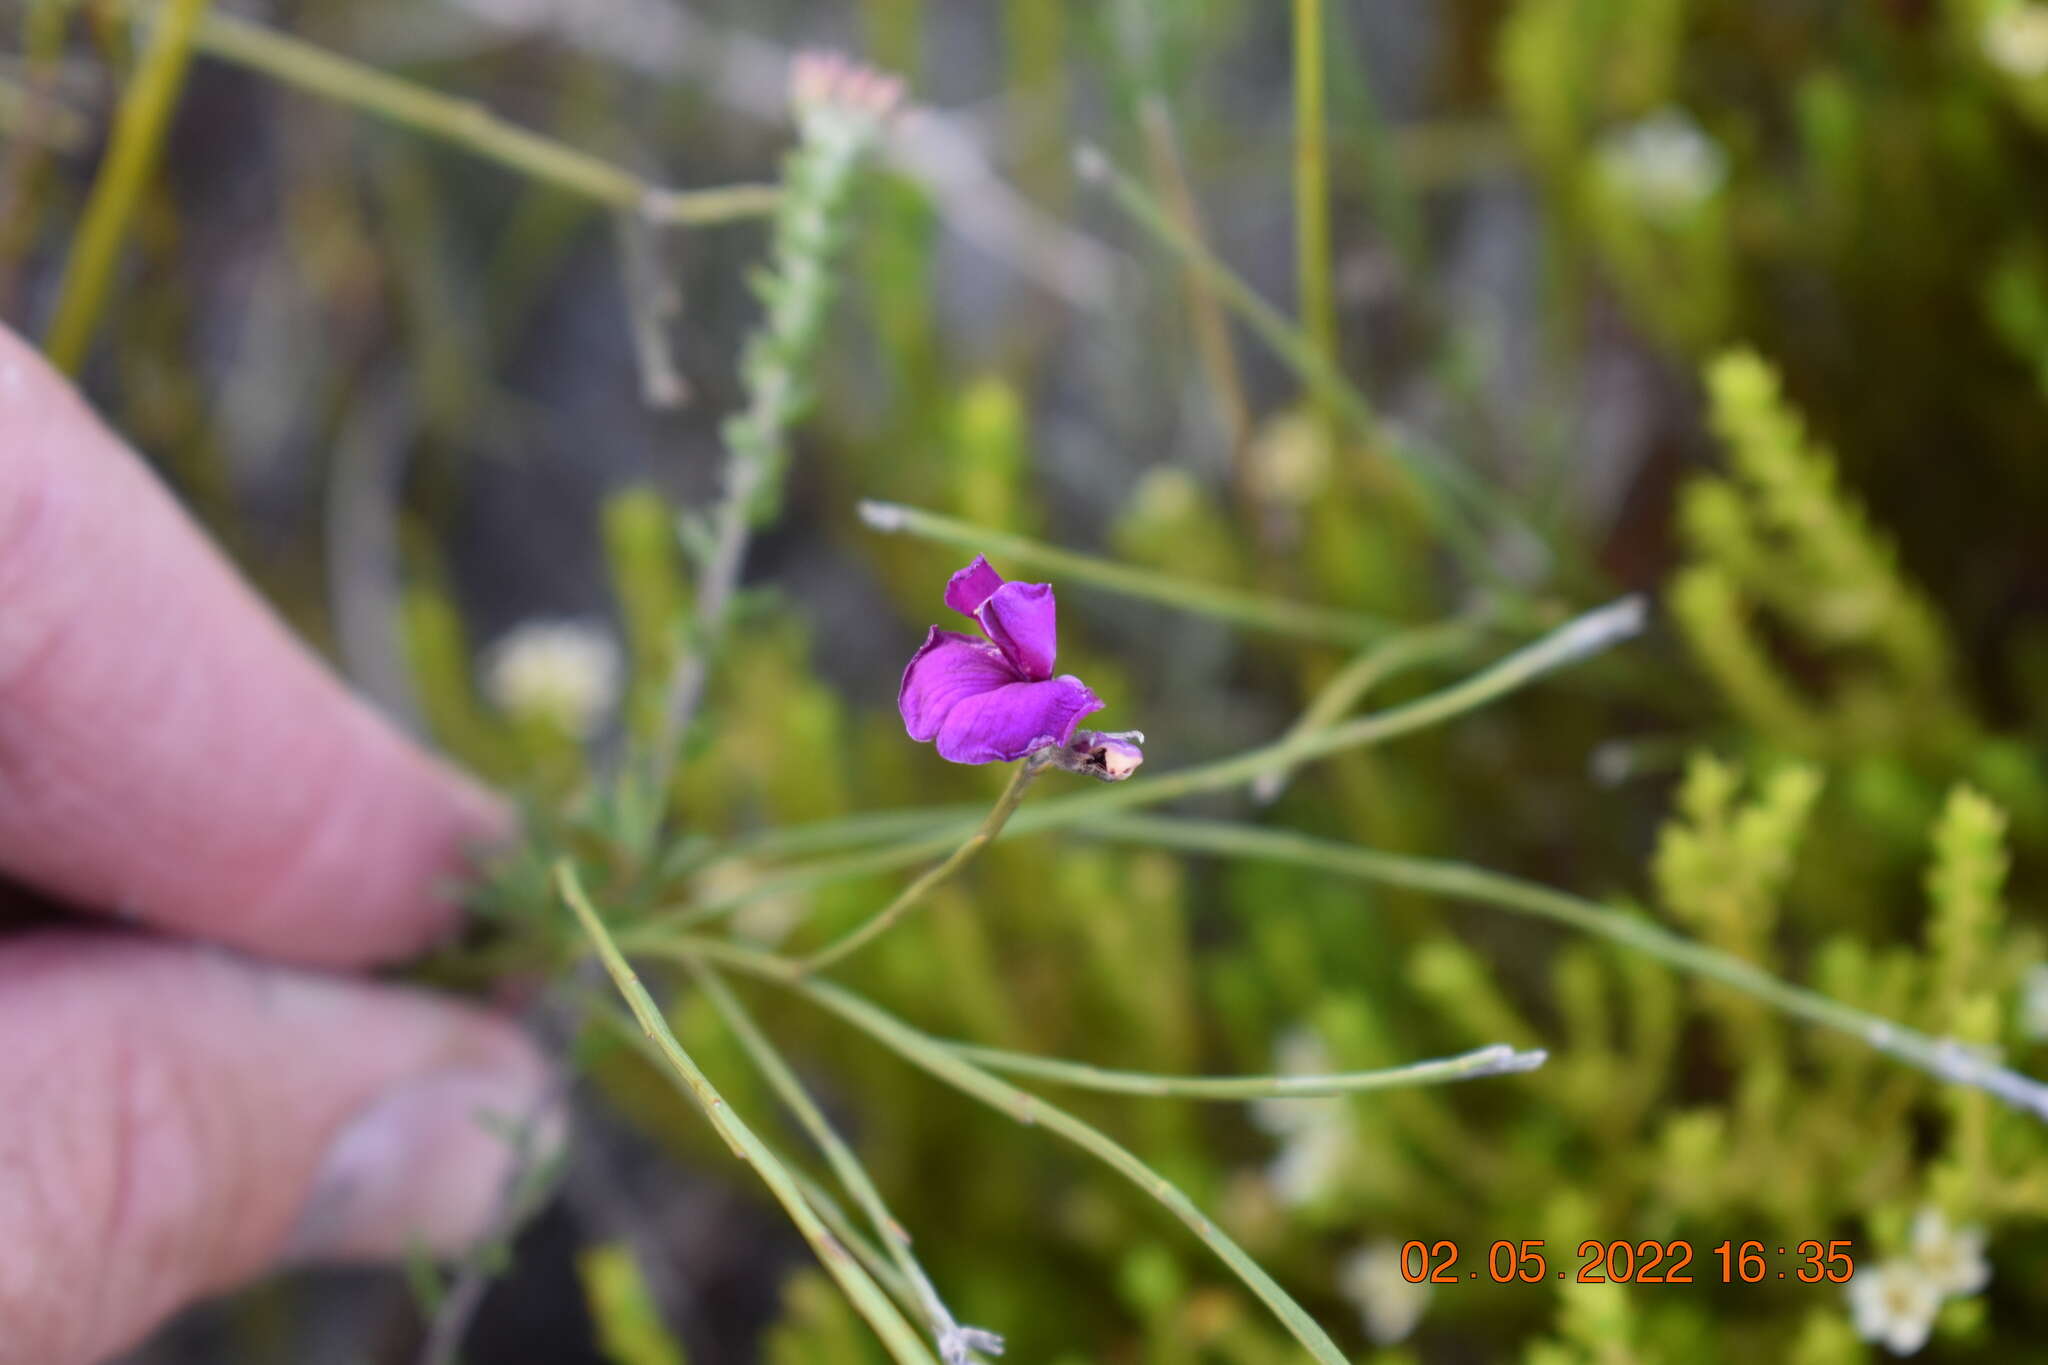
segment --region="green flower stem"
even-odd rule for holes
[[[1544,541],[1504,497],[1457,464],[1422,454],[1389,432],[1363,394],[1345,378],[1332,357],[1323,353],[1284,315],[1171,218],[1143,187],[1113,164],[1099,149],[1084,145],[1076,159],[1081,176],[1104,186],[1114,201],[1144,232],[1202,275],[1218,297],[1294,371],[1316,399],[1358,435],[1410,473],[1433,495],[1439,526],[1474,574],[1503,588],[1485,537],[1470,515],[1482,514],[1499,527],[1512,529],[1549,555]]]
[[[659,730],[651,755],[649,790],[666,805],[677,759],[708,687],[712,660],[722,644],[752,529],[772,515],[788,460],[788,435],[809,402],[810,370],[838,279],[832,264],[843,242],[849,203],[859,167],[881,137],[885,108],[858,106],[838,92],[798,101],[799,139],[782,164],[783,193],[775,217],[769,268],[755,283],[765,313],[742,349],[740,371],[747,401],[720,429],[727,453],[723,487],[701,555],[692,644],[674,665],[665,689]]]
[[[1644,607],[1638,598],[1628,598],[1586,614],[1465,679],[1413,701],[1320,730],[1285,738],[1245,753],[1150,779],[1141,778],[1089,792],[1040,802],[1008,822],[1012,833],[1030,833],[1079,825],[1115,812],[1247,784],[1261,775],[1349,749],[1370,746],[1435,725],[1486,704],[1554,670],[1580,660],[1638,632]],[[885,871],[941,854],[970,832],[954,826],[891,846],[801,866],[725,897],[659,912],[621,938],[635,948],[657,942],[670,930],[706,921],[756,898],[808,890],[843,878]]]
[[[962,826],[986,811],[979,803],[952,803],[946,805],[895,809],[772,828],[735,838],[720,848],[706,852],[702,862],[708,864],[735,859],[759,860],[838,851],[926,834],[939,827]]]
[[[151,39],[121,100],[109,144],[63,272],[45,348],[53,364],[67,373],[75,373],[84,359],[116,271],[123,238],[154,165],[187,70],[197,31],[210,0],[170,0],[157,14]]]
[[[868,1272],[907,1313],[919,1313],[922,1307],[911,1288],[888,1258],[861,1232],[830,1192],[800,1167],[787,1162],[784,1166],[804,1197],[835,1237],[852,1252]],[[637,1026],[630,1015],[609,1000],[591,1000],[590,1016],[613,1030],[625,1042],[658,1069],[667,1067],[667,1060],[660,1047]]]
[[[795,975],[790,961],[719,940],[685,937],[649,950],[649,954],[684,962],[705,958],[789,987],[855,1026],[910,1062],[974,1098],[1025,1123],[1043,1127],[1098,1158],[1169,1209],[1225,1262],[1320,1363],[1346,1365],[1346,1357],[1300,1305],[1179,1189],[1108,1135],[1030,1092],[1019,1089],[956,1053],[948,1045],[915,1029],[858,996],[823,981]]]
[[[1034,756],[1017,763],[1009,782],[978,830],[958,845],[945,860],[927,870],[888,904],[861,925],[800,963],[799,972],[818,972],[852,954],[890,928],[920,903],[929,892],[952,876],[998,836],[1018,806],[1040,767]]]
[[[1771,1005],[1798,1019],[1846,1035],[1943,1081],[1985,1090],[2048,1119],[2048,1088],[2031,1078],[1995,1065],[1955,1041],[1929,1036],[1783,980],[1748,961],[1601,903],[1467,864],[1396,854],[1322,839],[1292,831],[1216,821],[1137,815],[1092,819],[1083,828],[1086,836],[1197,853],[1275,861],[1490,906],[1559,923],[1630,948],[1680,973],[1710,980]]]
[[[888,1258],[860,1229],[834,1196],[818,1181],[799,1168],[791,1166],[790,1171],[802,1192],[834,1234],[853,1252],[874,1279],[886,1289],[907,1314],[916,1314],[923,1310],[914,1290]]]
[[[1333,726],[1351,711],[1368,691],[1409,668],[1465,654],[1484,638],[1486,628],[1478,622],[1452,621],[1400,633],[1360,652],[1319,691],[1284,737],[1291,740]],[[1279,797],[1291,776],[1290,769],[1284,768],[1261,774],[1252,784],[1253,799],[1266,805]]]
[[[572,865],[564,859],[555,865],[555,882],[631,1010],[644,1035],[655,1043],[666,1062],[737,1156],[753,1166],[814,1249],[821,1263],[872,1327],[896,1361],[936,1365],[935,1358],[872,1277],[854,1263],[803,1196],[788,1169],[725,1101],[691,1056],[685,1051],[632,967],[627,962],[588,899]]]
[[[886,533],[902,533],[991,556],[1008,564],[1029,566],[1064,580],[1087,583],[1115,593],[1159,603],[1245,627],[1351,647],[1363,647],[1404,629],[1400,623],[1357,612],[1314,606],[1218,586],[1193,583],[1165,573],[1072,552],[1029,538],[978,526],[932,512],[892,502],[866,500],[859,505],[860,516],[871,528]]]
[[[833,1128],[780,1053],[717,973],[702,961],[693,959],[686,963],[698,985],[760,1071],[825,1156],[841,1184],[862,1208],[893,1262],[895,1271],[911,1291],[945,1357],[960,1328],[912,1251],[908,1234],[892,1214],[858,1156]]]
[[[1190,330],[1220,431],[1229,451],[1234,485],[1240,501],[1249,506],[1252,497],[1251,458],[1253,419],[1230,330],[1228,316],[1207,279],[1199,271],[1183,267]],[[1147,89],[1138,102],[1139,127],[1145,138],[1149,170],[1170,213],[1192,240],[1206,240],[1196,197],[1190,184],[1166,97],[1157,87],[1155,62],[1145,63]]]
[[[1235,1077],[1190,1077],[1107,1069],[1081,1063],[961,1043],[943,1043],[957,1055],[988,1069],[1032,1076],[1081,1088],[1135,1095],[1228,1101],[1274,1098],[1309,1098],[1339,1096],[1376,1090],[1471,1080],[1537,1069],[1548,1059],[1544,1051],[1519,1051],[1502,1043],[1453,1057],[1383,1069],[1316,1075],[1266,1075]]]
[[[1295,218],[1299,310],[1308,344],[1325,369],[1338,370],[1337,332],[1332,271],[1326,131],[1324,21],[1322,0],[1293,0]],[[1325,400],[1319,403],[1332,427],[1336,421]]]
[[[686,192],[659,186],[613,164],[502,120],[476,102],[446,95],[345,58],[255,22],[224,14],[208,15],[196,30],[195,45],[208,55],[441,140],[537,180],[618,209],[634,212],[659,225],[699,225],[772,214],[781,194],[778,186],[741,185]]]

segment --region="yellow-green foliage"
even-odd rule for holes
[[[604,1244],[588,1248],[578,1255],[578,1271],[597,1330],[599,1347],[615,1365],[688,1365],[684,1350],[664,1326],[631,1250],[621,1244]]]
[[[614,591],[629,650],[633,681],[626,702],[629,729],[648,741],[658,732],[662,682],[668,676],[685,628],[689,597],[676,535],[676,515],[656,489],[639,487],[610,495],[602,509],[602,532]]]
[[[1024,407],[1014,387],[997,377],[982,377],[969,385],[957,401],[953,422],[953,458],[950,462],[954,484],[952,502],[965,519],[986,525],[1031,530],[1038,520],[1026,487],[1028,429]]]
[[[768,1332],[760,1353],[764,1365],[876,1365],[889,1359],[869,1330],[833,1283],[821,1271],[806,1269],[794,1273],[782,1287],[783,1316]]]
[[[1892,548],[1839,486],[1832,456],[1811,440],[1769,365],[1750,351],[1723,354],[1706,371],[1712,425],[1728,453],[1729,474],[1697,478],[1685,489],[1679,521],[1692,557],[1669,589],[1672,611],[1700,660],[1744,717],[1769,739],[1794,751],[1822,755],[1873,751],[1911,753],[1943,752],[1967,738],[1972,729],[1955,692],[1950,646],[1930,602],[1903,576]],[[1772,646],[1776,639],[1797,653],[1801,668]]]
[[[1731,307],[1736,248],[1726,192],[1728,151],[1680,109],[1678,74],[1688,8],[1684,0],[1520,0],[1499,32],[1497,65],[1510,113],[1569,231],[1558,245],[1560,264],[1577,267],[1581,237],[1600,254],[1610,276],[1642,318],[1673,342],[1698,347],[1723,336]]]
[[[517,756],[509,751],[504,727],[486,711],[475,691],[470,668],[470,652],[460,615],[446,592],[433,585],[422,583],[409,586],[401,596],[399,626],[410,675],[429,733],[440,745],[481,774],[502,780],[518,771]]]

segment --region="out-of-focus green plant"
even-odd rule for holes
[[[434,91],[223,15],[199,25],[200,50],[484,159],[645,228],[780,214],[717,511],[683,519],[648,487],[612,491],[599,524],[617,624],[560,622],[522,689],[496,686],[508,641],[472,641],[422,526],[409,525],[401,625],[419,712],[445,748],[528,798],[530,837],[476,894],[485,928],[438,963],[455,980],[548,980],[590,1020],[573,1049],[596,1091],[680,1164],[722,1172],[737,1143],[819,1256],[786,1278],[764,1359],[862,1362],[977,1349],[959,1323],[999,1326],[1019,1359],[1267,1362],[1345,1356],[1563,1361],[1866,1360],[1863,1304],[1834,1284],[1718,1285],[1715,1244],[1847,1239],[1861,1271],[1945,1279],[1924,1328],[1956,1359],[2008,1359],[2045,1326],[2023,1287],[2048,1264],[2040,1107],[2039,938],[2007,876],[2041,862],[2048,814],[2029,689],[2007,702],[1967,572],[1933,575],[1961,477],[1932,479],[1931,412],[1959,423],[1953,450],[2036,453],[2048,320],[2030,164],[2048,70],[2038,4],[1782,8],[1717,0],[1520,0],[1444,19],[1451,54],[1485,52],[1549,216],[1551,366],[1568,370],[1584,324],[1611,304],[1685,376],[1699,368],[1726,471],[1683,480],[1680,569],[1665,599],[1707,685],[1689,697],[1605,671],[1480,710],[1618,633],[1613,614],[1546,636],[1593,587],[1596,528],[1554,516],[1542,546],[1516,493],[1407,421],[1399,385],[1363,383],[1350,292],[1382,271],[1380,234],[1409,266],[1434,203],[1395,204],[1402,145],[1463,146],[1434,128],[1331,129],[1298,177],[1301,257],[1306,327],[1263,300],[1208,232],[1217,123],[1198,96],[1261,7],[1121,5],[1098,17],[1016,2],[1003,15],[1027,180],[1064,204],[1074,48],[1115,50],[1149,180],[1086,156],[1087,178],[1180,267],[1208,341],[1197,398],[1234,444],[1229,478],[1167,443],[1127,495],[1073,517],[1031,457],[1067,439],[1027,361],[1050,333],[1025,304],[997,347],[957,344],[938,284],[942,208],[908,179],[891,180],[840,258],[873,129],[805,123],[784,186],[678,193]],[[810,502],[864,576],[859,599],[922,623],[940,577],[971,552],[1055,580],[1072,617],[1061,647],[1108,694],[1157,702],[1151,767],[1124,787],[1033,796],[974,864],[921,892],[922,916],[818,981],[801,967],[968,839],[993,794],[987,774],[933,763],[885,710],[849,702],[833,623],[737,578],[753,530]],[[442,441],[499,415],[482,339],[415,238],[443,229],[435,179],[414,162],[383,177],[419,381]],[[1694,1286],[1488,1283],[1491,1243],[1528,1237],[1569,1273],[1582,1240],[1687,1242]],[[206,466],[193,379],[163,357],[180,305],[162,284],[139,291],[132,402],[182,471]],[[581,1265],[606,1348],[621,1360],[674,1360],[630,1257],[606,1245]],[[1597,793],[1581,759],[1625,717],[1686,763],[1661,828],[1646,784]],[[1385,1254],[1410,1239],[1455,1241],[1480,1284],[1411,1286]],[[934,31],[932,6],[880,0],[863,8],[879,48],[908,65]],[[792,425],[815,388],[833,418],[797,496],[783,499]],[[1367,79],[1357,45],[1295,30],[1339,105]],[[1228,820],[1141,813],[1250,786],[1269,811]],[[850,281],[875,344],[829,348],[826,302]],[[1277,357],[1279,376],[1236,375],[1227,318]],[[637,1018],[589,987],[590,933],[606,952]],[[1455,1088],[1415,1082],[1504,1066],[1500,1047],[1537,1073]],[[503,234],[510,279],[534,267],[531,224]],[[2025,465],[1993,453],[1968,472],[2021,489]],[[1901,515],[1898,439],[1929,514]],[[1598,893],[1577,897],[1476,864],[1515,865]],[[1199,618],[1156,638],[1118,611]],[[1476,173],[1437,150],[1434,186]],[[1991,1285],[1966,1284],[1973,1233]],[[1351,222],[1365,160],[1373,214]],[[1100,528],[1116,558],[1070,548]]]

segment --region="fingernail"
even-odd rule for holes
[[[390,1260],[420,1249],[443,1255],[464,1251],[487,1231],[505,1198],[522,1130],[529,1129],[524,1177],[551,1166],[565,1139],[565,1117],[544,1075],[454,1068],[430,1073],[382,1094],[340,1128],[323,1159],[302,1212],[285,1248],[284,1259],[297,1262]]]

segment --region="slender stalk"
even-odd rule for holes
[[[1294,151],[1298,309],[1309,346],[1328,370],[1338,370],[1337,334],[1331,264],[1330,216],[1326,134],[1327,130],[1323,0],[1293,0],[1294,97],[1295,128]],[[1335,416],[1324,395],[1320,403],[1325,421],[1334,428]]]
[[[945,1360],[967,1362],[973,1341],[952,1315],[912,1251],[909,1236],[892,1214],[858,1156],[833,1128],[780,1053],[717,973],[702,961],[686,962],[696,981],[754,1063],[826,1157],[840,1183],[860,1205],[887,1250],[902,1281],[910,1287]],[[1002,1339],[987,1333],[989,1347],[1000,1353]]]
[[[1546,1063],[1548,1054],[1542,1050],[1520,1051],[1502,1043],[1453,1057],[1383,1069],[1318,1075],[1267,1075],[1236,1077],[1191,1077],[1100,1068],[1092,1065],[961,1043],[943,1043],[958,1056],[992,1070],[1026,1075],[1087,1089],[1137,1095],[1227,1101],[1273,1098],[1314,1098],[1346,1095],[1376,1090],[1457,1082],[1533,1070]]]
[[[862,1233],[833,1196],[801,1167],[786,1162],[784,1166],[805,1198],[836,1238],[852,1252],[868,1272],[908,1314],[922,1311],[912,1289],[883,1253]],[[634,1022],[628,1014],[609,1002],[598,1002],[590,1016],[614,1030],[622,1040],[658,1068],[668,1065],[664,1053]]]
[[[908,1315],[919,1313],[923,1307],[915,1291],[883,1252],[860,1229],[846,1211],[823,1185],[800,1169],[792,1167],[791,1172],[804,1194],[833,1232],[856,1256],[873,1276],[891,1295]]]
[[[832,260],[842,244],[844,223],[858,168],[879,140],[900,88],[870,72],[823,68],[796,77],[803,88],[791,93],[800,136],[781,167],[785,192],[777,206],[769,269],[756,281],[765,316],[748,337],[739,363],[747,404],[721,427],[726,453],[723,490],[713,519],[695,607],[695,640],[677,661],[666,688],[659,729],[651,757],[650,790],[665,808],[677,756],[704,698],[712,659],[722,643],[753,526],[771,515],[788,459],[788,436],[807,403],[809,370],[837,284]]]
[[[1150,236],[1204,276],[1217,296],[1295,372],[1314,397],[1364,440],[1404,468],[1432,495],[1439,526],[1475,576],[1499,582],[1489,546],[1473,516],[1482,515],[1504,529],[1511,529],[1548,554],[1548,546],[1505,497],[1488,488],[1465,468],[1448,460],[1426,456],[1386,429],[1366,396],[1279,311],[1202,244],[1181,230],[1144,189],[1093,147],[1083,147],[1077,160],[1083,178],[1105,185],[1114,201]]]
[[[45,348],[53,365],[74,374],[83,361],[113,279],[123,239],[158,156],[188,66],[197,29],[210,0],[170,0],[158,13],[150,42],[121,101],[107,152],[93,186],[78,233],[63,271]]]
[[[1401,633],[1357,653],[1311,700],[1284,738],[1293,739],[1332,726],[1349,713],[1368,691],[1408,668],[1464,654],[1484,636],[1484,627],[1477,622],[1453,621]],[[1280,796],[1291,776],[1291,769],[1283,768],[1262,774],[1252,783],[1253,800],[1268,805]]]
[[[1230,454],[1235,489],[1241,501],[1248,502],[1251,494],[1250,458],[1252,418],[1226,315],[1209,278],[1199,271],[1184,265],[1183,275],[1192,335],[1221,432]],[[1151,174],[1169,211],[1192,240],[1205,241],[1199,207],[1187,177],[1177,135],[1164,94],[1154,88],[1140,100],[1139,119],[1146,143]]]
[[[1397,854],[1321,839],[1291,831],[1224,822],[1150,816],[1112,816],[1087,823],[1088,836],[1199,853],[1276,861],[1491,906],[1560,923],[1633,949],[1683,974],[1710,980],[1777,1008],[1798,1019],[1849,1036],[1938,1079],[1987,1091],[2048,1120],[2048,1084],[2003,1067],[1958,1041],[1929,1036],[1783,980],[1744,959],[1690,939],[1649,921],[1588,899],[1462,863]]]
[[[1358,648],[1402,629],[1402,624],[1362,613],[1310,605],[1219,586],[1192,583],[1160,572],[1076,553],[1025,537],[986,528],[918,508],[890,502],[867,500],[858,505],[861,517],[871,528],[886,533],[902,533],[965,549],[1128,596],[1156,602],[1246,627]]]
[[[650,952],[681,961],[705,958],[787,986],[862,1030],[915,1065],[978,1100],[1023,1122],[1045,1128],[1099,1159],[1165,1206],[1204,1242],[1259,1297],[1315,1359],[1327,1365],[1345,1365],[1346,1357],[1301,1306],[1178,1188],[1117,1141],[1068,1112],[1005,1081],[858,996],[821,980],[792,976],[787,960],[717,940],[685,937]]]
[[[844,959],[892,927],[939,885],[957,873],[1001,833],[1040,768],[1034,756],[1018,763],[1008,783],[978,830],[961,843],[946,859],[925,872],[867,921],[799,964],[800,973],[817,972]]]
[[[511,1160],[497,1194],[495,1207],[485,1231],[433,1308],[418,1357],[419,1365],[453,1365],[459,1358],[463,1339],[491,1284],[509,1242],[527,1216],[537,1210],[532,1187],[543,1155],[538,1139],[546,1120],[566,1099],[572,1078],[566,1071],[557,1075],[533,1109],[518,1120],[511,1139]]]
[[[560,893],[575,915],[640,1026],[738,1158],[753,1165],[832,1276],[897,1361],[925,1363],[936,1359],[873,1278],[851,1259],[806,1200],[787,1168],[723,1099],[710,1080],[676,1038],[655,1002],[625,959],[589,901],[571,863],[565,860],[556,863],[555,876]]]
[[[196,47],[211,56],[443,141],[530,177],[664,225],[696,225],[764,216],[772,212],[779,198],[778,186],[741,185],[689,192],[660,186],[611,163],[505,121],[474,101],[449,96],[343,57],[250,20],[217,13],[207,17],[195,32]]]
[[[953,803],[948,805],[894,809],[767,829],[732,840],[704,857],[707,864],[732,858],[765,859],[826,852],[895,840],[908,836],[928,833],[934,828],[963,825],[985,811],[978,803]]]
[[[1645,605],[1633,596],[1585,614],[1474,675],[1418,699],[1340,724],[1278,741],[1244,753],[1149,779],[1143,778],[1081,794],[1044,801],[1018,813],[1009,826],[1013,835],[1069,827],[1115,812],[1232,787],[1315,758],[1383,742],[1437,724],[1484,705],[1552,671],[1594,654],[1640,631]],[[623,939],[636,946],[654,942],[672,929],[703,922],[755,898],[807,890],[846,877],[881,872],[943,853],[968,832],[956,826],[890,846],[797,868],[716,901],[659,912]]]

